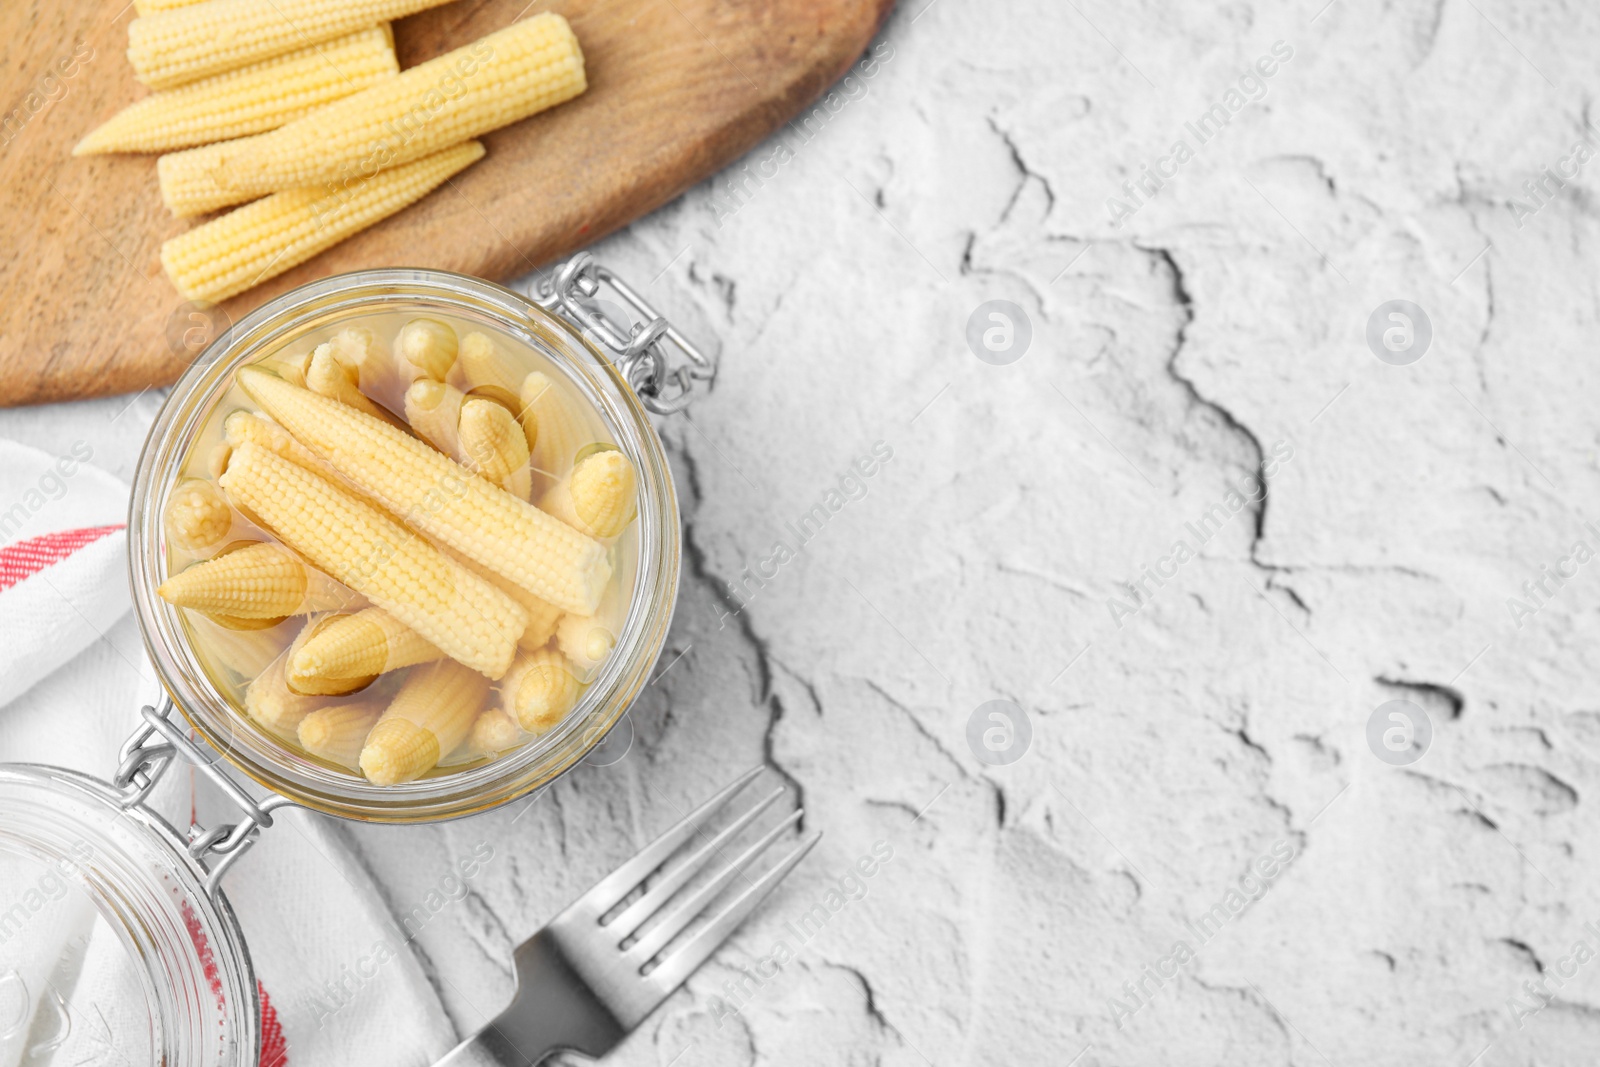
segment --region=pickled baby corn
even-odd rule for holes
[[[305,370],[305,386],[312,391],[335,400],[352,408],[395,425],[395,417],[366,396],[358,386],[359,368],[342,362],[335,358],[331,343],[324,343],[314,350]]]
[[[330,194],[318,189],[299,189],[273,194],[164,242],[160,260],[170,280],[185,299],[220,301],[279,274],[411,204],[484,155],[482,144],[471,140],[401,166],[391,167],[352,190]],[[229,0],[205,0],[206,5]]]
[[[191,479],[177,485],[167,503],[163,519],[168,541],[184,552],[197,553],[219,545],[231,530],[233,514],[231,507],[212,483],[201,479]]]
[[[564,389],[543,372],[534,371],[525,377],[520,389],[522,408],[521,418],[529,444],[533,469],[558,479],[569,470],[578,451],[592,440],[583,419],[566,395]]]
[[[502,705],[506,712],[515,718],[523,729],[536,734],[544,733],[558,724],[573,707],[584,687],[561,652],[547,648],[520,655],[507,675],[501,689]]]
[[[410,321],[401,329],[396,342],[397,365],[403,377],[410,383],[423,378],[443,382],[457,358],[458,342],[454,330],[445,323],[429,318],[419,318]]]
[[[324,697],[296,694],[287,687],[285,676],[285,664],[289,653],[280,656],[249,684],[245,692],[244,707],[249,718],[273,731],[293,735],[300,722],[308,715],[326,702]]]
[[[488,683],[482,676],[447,659],[415,668],[369,734],[359,757],[360,770],[376,785],[393,785],[411,781],[430,770],[467,738],[488,693]]]
[[[440,452],[452,458],[460,458],[459,422],[464,398],[460,390],[449,384],[429,378],[418,378],[406,391],[404,402],[405,415],[412,429]]]
[[[368,735],[384,710],[380,702],[363,700],[346,704],[321,707],[304,717],[298,724],[297,734],[300,745],[310,754],[352,770],[358,769],[360,755]]]
[[[361,593],[450,656],[494,679],[505,673],[528,619],[525,611],[508,596],[448,558],[428,543],[368,504],[329,483],[326,479],[253,443],[237,446],[220,483],[234,504],[252,514],[278,538],[339,581]],[[342,417],[361,420],[421,450],[427,446],[381,422],[248,368],[239,372],[240,381],[253,374],[304,397],[325,419],[328,408],[338,409]]]
[[[557,646],[560,650],[575,667],[586,672],[592,670],[609,655],[616,642],[615,634],[600,619],[590,616],[566,615],[557,624],[555,634]]]
[[[153,89],[166,89],[330,40],[438,5],[444,0],[205,0],[140,15],[129,24],[127,54],[139,81]]]
[[[479,713],[464,745],[465,752],[475,756],[490,756],[514,747],[518,744],[521,738],[521,732],[516,722],[501,707],[490,705]]]
[[[606,541],[619,535],[636,514],[636,479],[633,466],[621,452],[609,449],[595,452],[578,462],[567,477],[558,482],[540,501],[541,508],[589,536]]]
[[[497,345],[494,340],[481,332],[473,331],[460,338],[459,361],[470,387],[477,388],[486,387],[501,391],[509,398],[518,398],[524,373],[519,363]]]
[[[262,408],[301,442],[393,512],[456,551],[564,611],[592,615],[611,575],[611,566],[603,546],[542,511],[471,474],[424,443],[384,423],[248,366],[237,372],[237,382]],[[450,647],[397,611],[396,615],[452,654]],[[224,488],[240,460],[236,451]],[[379,606],[389,606],[368,592]]]
[[[301,692],[349,692],[376,676],[405,667],[442,658],[442,651],[381,608],[368,608],[351,615],[333,617],[326,621],[306,640],[289,660],[287,677],[290,687]]]
[[[308,594],[312,589],[311,574],[302,562],[277,544],[259,542],[199,563],[167,579],[157,590],[158,594],[175,606],[242,619],[277,619],[308,611]]]
[[[461,462],[469,469],[522,500],[527,500],[531,492],[531,472],[529,468],[529,452],[521,426],[506,408],[492,400],[468,397],[461,406],[458,437]]]
[[[367,28],[338,39],[305,48],[163,92],[154,93],[130,105],[85,137],[73,150],[74,155],[114,152],[161,152],[267,132],[302,117],[320,107],[398,74],[398,66],[388,25]]]
[[[572,98],[586,89],[583,55],[566,19],[545,11],[322,108],[220,158],[219,184],[253,195],[303,187],[356,188],[386,170],[507,125]],[[237,0],[209,0],[211,4],[241,2]]]

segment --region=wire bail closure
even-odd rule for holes
[[[692,400],[696,382],[713,380],[717,363],[691,342],[638,292],[586,251],[573,256],[552,275],[539,283],[537,303],[576,322],[610,351],[612,361],[649,410],[659,415],[681,412]],[[602,282],[610,286],[643,322],[617,323],[607,316],[598,299]],[[677,348],[684,360],[671,365],[665,347],[667,341]]]
[[[201,771],[245,814],[241,821],[207,829],[192,826],[186,851],[207,870],[206,891],[214,900],[219,899],[221,877],[257,840],[260,830],[273,825],[272,811],[295,803],[284,796],[273,795],[257,803],[188,737],[186,731],[170,719],[175,706],[168,695],[158,709],[147,705],[140,709],[143,724],[119,749],[120,763],[111,783],[124,794],[120,802],[123,809],[145,809],[145,801],[178,756]]]

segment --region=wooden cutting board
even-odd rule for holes
[[[515,277],[591,243],[672,199],[749,150],[819,96],[861,56],[894,0],[508,0],[458,0],[395,24],[402,70],[542,9],[567,16],[585,50],[590,89],[573,102],[485,137],[488,156],[441,189],[396,216],[222,306],[232,322],[285,290],[333,273],[380,266],[437,267],[497,280]],[[0,253],[7,260],[0,286],[0,405],[11,406],[127,392],[172,382],[191,358],[173,326],[185,310],[158,263],[160,243],[190,225],[170,217],[160,203],[153,156],[70,157],[70,148],[87,132],[143,93],[123,55],[132,8],[121,0],[7,0],[0,4],[0,37],[10,58],[0,73],[0,131]]]

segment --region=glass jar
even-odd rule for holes
[[[676,412],[714,371],[711,362],[624,282],[582,253],[546,279],[535,299],[475,278],[437,271],[384,269],[335,276],[284,294],[223,331],[174,386],[145,443],[133,489],[127,535],[133,600],[144,643],[167,695],[160,707],[147,707],[109,782],[48,766],[0,765],[0,1062],[25,1062],[73,1053],[64,1062],[85,1062],[85,1039],[109,1042],[132,1062],[255,1065],[260,1052],[259,1007],[248,951],[219,884],[225,872],[289,803],[364,822],[412,823],[468,815],[521,798],[567,771],[602,741],[647,683],[670,628],[680,571],[679,515],[669,464],[648,415]],[[168,559],[162,517],[197,437],[232,384],[235,371],[310,335],[326,336],[346,322],[387,313],[439,315],[513,338],[537,352],[594,411],[637,473],[638,509],[629,570],[622,571],[629,604],[608,655],[569,714],[551,731],[486,763],[397,786],[378,786],[300,755],[238,713],[202,667],[178,610],[156,595]],[[181,759],[208,776],[241,811],[239,822],[182,835],[144,804],[166,767]],[[73,922],[89,931],[81,946],[95,961],[92,989],[76,981],[85,968],[68,936],[61,960],[45,958]],[[269,791],[256,801],[229,775],[233,767]],[[622,302],[600,299],[607,284]]]

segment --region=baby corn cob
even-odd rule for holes
[[[379,702],[364,700],[347,704],[322,707],[312,712],[300,721],[297,732],[300,745],[310,754],[353,770],[358,769],[360,755],[367,737],[383,711]]]
[[[460,553],[566,612],[593,614],[612,572],[604,547],[556,519],[466,471],[423,442],[388,425],[248,366],[237,372],[237,384],[301,442],[407,522]]]
[[[461,339],[459,355],[461,367],[471,388],[490,387],[502,391],[510,398],[517,398],[525,372],[514,359],[500,349],[490,337],[478,331],[471,331]]]
[[[520,730],[514,719],[498,706],[490,705],[480,712],[463,747],[468,754],[475,756],[488,756],[515,747],[521,738]]]
[[[601,541],[617,537],[636,514],[636,479],[633,466],[621,452],[609,449],[593,453],[577,463],[569,475],[557,483],[539,502],[543,509],[582,532]]]
[[[355,614],[330,618],[289,659],[287,679],[290,687],[300,692],[349,692],[376,676],[397,669],[442,658],[445,653],[381,608],[368,608]]]
[[[240,630],[223,625],[203,615],[196,614],[189,621],[195,636],[194,647],[214,660],[239,681],[252,680],[260,675],[283,650],[282,637],[271,628],[255,630]]]
[[[306,602],[309,583],[305,565],[277,544],[257,543],[196,564],[169,578],[158,587],[157,593],[175,606],[244,619],[276,619],[296,614]]]
[[[565,475],[572,465],[577,452],[593,439],[584,420],[566,394],[564,389],[542,372],[535,371],[526,376],[520,389],[520,397],[523,407],[521,418],[530,447],[532,467],[556,479]]]
[[[328,344],[335,359],[352,373],[354,382],[359,386],[367,388],[383,388],[392,382],[394,369],[387,354],[372,331],[364,327],[346,327],[330,338]]]
[[[458,350],[458,342],[455,332],[449,325],[432,318],[419,318],[410,321],[403,326],[396,338],[397,365],[409,383],[424,378],[442,382],[456,361]]]
[[[391,423],[395,422],[394,416],[362,393],[357,384],[359,369],[336,359],[330,343],[324,343],[315,349],[305,371],[305,386],[312,391],[328,397],[364,413]]]
[[[485,580],[510,596],[528,613],[529,623],[518,641],[519,648],[530,651],[546,646],[554,633],[556,625],[563,614],[561,610],[494,572],[466,557],[455,554],[447,550],[447,554]]]
[[[446,456],[457,458],[461,455],[458,428],[463,400],[460,390],[449,384],[429,378],[418,378],[406,392],[404,402],[406,418],[412,429]]]
[[[274,731],[292,735],[302,720],[325,702],[324,698],[293,693],[287,686],[285,676],[287,653],[273,661],[246,689],[244,703],[246,713],[252,720]]]
[[[522,500],[527,500],[531,492],[531,472],[529,468],[529,453],[522,429],[513,415],[501,405],[491,400],[468,397],[461,407],[458,431],[460,453],[464,466]]]
[[[193,553],[201,552],[222,542],[231,529],[233,513],[231,507],[213,483],[202,479],[192,479],[178,484],[169,498],[164,515],[164,524],[169,542],[182,551]]]
[[[166,153],[160,156],[157,162],[158,185],[163,203],[176,218],[188,218],[208,213],[255,198],[250,195],[220,184],[217,179],[218,166],[225,153],[238,151],[242,142],[258,139],[267,135],[258,135]]]
[[[246,411],[235,411],[224,420],[225,441],[235,449],[247,442],[252,442],[304,467],[334,477],[335,471],[297,441],[286,430],[258,414]]]
[[[161,152],[266,132],[399,73],[388,26],[375,26],[320,45],[316,45],[146,97],[129,106],[85,137],[73,150],[74,155],[114,152]]]
[[[465,740],[487,696],[488,684],[481,675],[466,669],[449,659],[415,668],[368,736],[359,758],[360,768],[370,781],[380,785],[393,785],[411,781],[427,772]]]
[[[326,195],[318,189],[299,189],[278,193],[209,222],[163,243],[161,262],[174,286],[186,299],[220,301],[285,271],[416,201],[485,154],[481,144],[472,140],[402,166],[391,167],[347,194]],[[226,0],[204,0],[209,4]]]
[[[144,15],[129,23],[127,54],[139,81],[153,89],[166,89],[334,39],[431,7],[444,0],[206,0]]]
[[[501,690],[503,707],[529,733],[542,734],[557,725],[573,707],[584,687],[560,651],[542,649],[518,657],[505,679]]]
[[[232,445],[224,440],[216,443],[208,453],[206,467],[208,473],[212,479],[216,479],[225,470],[232,451]]]
[[[608,656],[616,641],[615,634],[596,617],[567,615],[557,623],[555,635],[558,648],[574,666],[586,672],[591,671]]]
[[[316,111],[226,155],[221,161],[220,184],[254,194],[325,184],[338,189],[355,188],[385,170],[517,121],[579,95],[586,87],[583,54],[565,18],[548,12],[533,16]]]
[[[249,511],[281,540],[336,579],[357,590],[453,658],[495,679],[509,667],[518,635],[527,627],[527,614],[511,598],[440,553],[437,549],[381,512],[310,471],[248,441],[237,448],[220,483],[236,506]],[[250,369],[238,371],[241,383],[252,373],[314,401],[321,410],[332,408],[377,427],[422,450],[427,446],[374,419]]]

